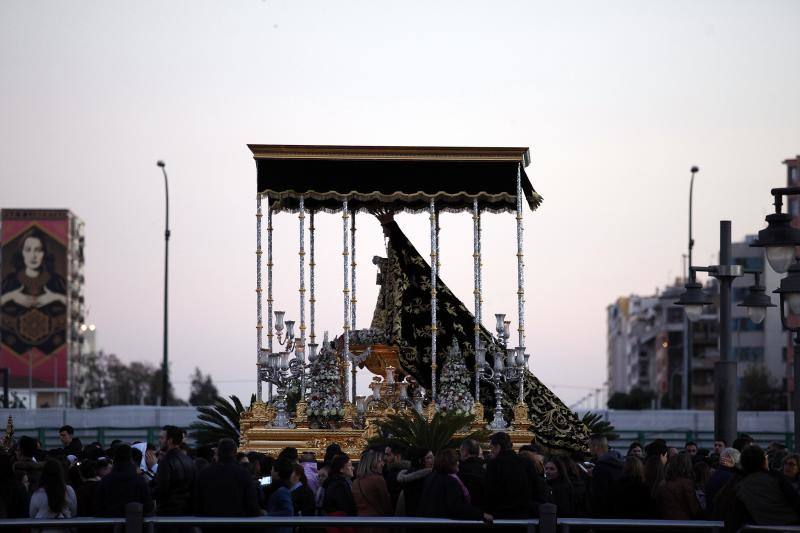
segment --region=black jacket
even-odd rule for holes
[[[195,490],[194,505],[194,513],[199,516],[257,516],[261,514],[258,504],[256,487],[248,471],[237,463],[231,461],[213,464],[203,469],[198,476]]]
[[[192,500],[196,478],[194,462],[177,448],[172,448],[159,463],[157,473],[154,481],[157,506],[156,511],[158,515],[187,515],[192,513],[193,509]]]
[[[357,513],[356,505],[352,493],[351,485],[347,479],[342,475],[336,475],[328,478],[325,482],[324,487],[323,509],[326,514],[335,513],[343,513],[349,516],[355,516]]]
[[[536,516],[538,509],[538,503],[547,500],[546,496],[539,493],[541,489],[537,480],[537,475],[531,462],[515,454],[513,450],[503,450],[493,459],[488,462],[486,470],[486,512],[497,518],[522,519]]]
[[[437,472],[433,472],[425,481],[421,499],[417,511],[419,516],[439,518],[446,518],[466,520],[480,520],[483,516],[482,510],[468,502],[458,481],[449,475]]]
[[[655,518],[654,513],[652,511],[653,506],[651,502],[650,492],[646,484],[642,481],[636,478],[623,476],[612,482],[610,498],[611,504],[610,516],[614,518],[629,519],[642,519]]]
[[[612,508],[611,495],[612,483],[622,476],[623,461],[617,452],[607,452],[598,458],[592,472],[590,484],[590,504],[591,512],[594,517],[610,517]]]
[[[69,445],[64,446],[62,449],[62,454],[65,456],[69,455],[73,455],[77,457],[77,458],[81,458],[83,454],[83,446],[79,438],[73,438]]]
[[[313,492],[308,485],[301,484],[300,486],[291,490],[291,494],[294,511],[294,514],[300,516],[315,516],[316,512],[316,506],[315,497]]]
[[[731,480],[735,472],[735,468],[719,466],[710,476],[704,488],[705,492],[707,511],[709,516],[713,516],[713,506],[716,495],[727,482]]]
[[[783,525],[800,523],[800,498],[791,486],[788,480],[780,472],[763,471],[749,474],[744,477],[738,485],[736,492],[737,500],[741,502],[757,525]]]
[[[153,510],[153,501],[147,483],[142,477],[137,475],[135,466],[131,464],[118,464],[114,466],[110,473],[101,479],[95,493],[94,509],[99,516],[112,517],[124,517],[126,504],[134,502],[142,503],[145,515]]]
[[[401,471],[398,475],[397,479],[401,487],[403,496],[404,508],[398,510],[402,511],[405,516],[418,516],[418,509],[422,495],[426,478],[432,473],[431,469],[425,468],[411,471]]]
[[[411,464],[407,461],[401,461],[388,466],[384,469],[384,477],[386,482],[392,505],[392,509],[396,507],[399,495],[402,490],[402,487],[397,479],[399,472],[409,469]]]
[[[471,500],[471,504],[476,507],[483,509],[485,505],[485,484],[486,472],[483,461],[477,457],[472,457],[460,462],[458,476],[467,488],[470,494]]]
[[[29,513],[29,500],[28,493],[22,482],[16,479],[13,474],[0,481],[0,518],[27,518]]]

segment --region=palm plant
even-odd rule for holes
[[[490,431],[484,430],[474,431],[463,437],[457,439],[455,434],[468,427],[474,421],[474,415],[470,414],[454,412],[437,412],[430,422],[415,410],[411,410],[402,414],[391,415],[377,423],[381,436],[371,439],[369,445],[383,445],[400,444],[404,446],[431,450],[434,454],[443,449],[458,446],[463,440],[470,439],[482,441],[488,437]]]
[[[619,438],[619,434],[614,432],[615,428],[611,423],[603,419],[601,415],[596,413],[588,412],[581,417],[581,421],[586,427],[590,435],[598,435],[606,437],[609,442]]]
[[[192,431],[191,435],[196,441],[199,446],[215,446],[221,438],[232,438],[238,447],[240,434],[240,415],[246,410],[239,398],[234,395],[229,397],[230,400],[218,396],[212,406],[200,406],[196,408],[200,413],[198,417],[199,421],[193,423],[188,427]],[[255,395],[251,395],[251,405],[255,400]]]

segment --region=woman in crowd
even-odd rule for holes
[[[322,507],[325,514],[329,516],[355,516],[357,512],[356,505],[353,497],[352,490],[353,465],[348,455],[343,453],[333,458],[330,464],[327,478],[323,486],[324,494]]]
[[[40,487],[32,494],[29,509],[30,518],[42,518],[46,519],[63,518],[71,518],[77,514],[77,500],[75,492],[70,486],[66,485],[64,471],[60,463],[53,459],[48,459],[41,470]],[[42,532],[67,532],[67,529],[47,529]]]
[[[397,480],[401,487],[401,493],[397,503],[396,515],[401,516],[418,516],[417,511],[422,494],[424,486],[425,479],[431,474],[434,462],[434,454],[430,449],[412,448],[409,453],[411,462],[411,468],[407,470],[403,470],[398,473]]]
[[[627,454],[627,456],[634,456],[640,459],[644,459],[644,451],[641,443],[635,441],[630,444]]]
[[[294,464],[293,471],[290,481],[290,488],[294,511],[295,516],[314,516],[316,512],[315,498],[314,493],[309,486],[305,471],[301,464]]]
[[[641,519],[652,518],[650,491],[645,481],[645,470],[641,460],[635,455],[629,454],[624,463],[621,477],[614,481],[612,485],[612,496],[611,500],[613,504],[612,516],[616,518],[635,519]]]
[[[788,454],[783,460],[782,471],[796,492],[800,493],[800,455],[796,454]]]
[[[711,469],[708,463],[705,460],[693,461],[693,468],[695,487],[695,491],[697,498],[702,510],[705,512],[709,507],[706,496],[705,488],[711,475]]]
[[[657,489],[656,496],[660,511],[660,518],[668,520],[690,520],[700,518],[702,511],[695,492],[694,477],[691,456],[684,453],[675,455],[669,459],[664,471],[664,480]]]
[[[662,482],[664,477],[664,470],[667,460],[667,453],[665,448],[662,453],[658,453],[648,454],[644,464],[644,477],[649,496],[651,500],[655,498],[656,493]],[[659,512],[654,512],[654,517]]]
[[[389,516],[393,514],[391,500],[386,482],[382,474],[384,463],[384,452],[375,450],[368,450],[361,454],[355,481],[352,486],[353,496],[356,504],[358,516]],[[388,531],[382,528],[358,528],[361,533],[374,533]]]
[[[13,470],[13,464],[12,457],[5,453],[0,453],[0,518],[24,518],[28,517],[28,498],[27,489],[23,483],[18,479]]]
[[[483,520],[488,523],[492,523],[492,516],[471,505],[469,493],[465,486],[457,476],[459,464],[458,452],[453,449],[446,449],[439,452],[436,456],[433,471],[426,480],[418,509],[418,516],[438,518],[447,518],[465,520]]]
[[[548,485],[551,491],[553,502],[557,507],[559,516],[568,517],[572,517],[576,516],[576,510],[573,501],[574,492],[573,487],[568,475],[564,461],[559,457],[554,456],[548,459],[544,464],[544,474]]]

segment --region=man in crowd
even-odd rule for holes
[[[64,425],[59,430],[59,437],[63,445],[63,449],[58,451],[65,456],[70,455],[77,457],[81,457],[83,449],[82,443],[79,438],[74,437],[74,433],[75,431],[73,427],[69,425]]]
[[[144,513],[150,513],[153,509],[153,501],[147,483],[143,477],[137,475],[136,466],[133,462],[132,455],[132,448],[126,444],[120,444],[115,448],[114,463],[110,473],[101,478],[95,492],[94,510],[99,516],[114,517],[125,517],[125,506],[129,503],[137,502],[142,504]]]
[[[39,488],[39,484],[43,463],[38,462],[35,458],[37,450],[37,441],[28,436],[23,436],[19,439],[17,451],[17,461],[13,467],[18,476],[26,475],[28,480],[28,491],[31,495]]]
[[[255,483],[246,469],[235,462],[236,450],[236,444],[232,439],[224,438],[219,441],[217,449],[217,462],[209,465],[198,474],[195,495],[195,513],[200,516],[258,516],[260,512],[257,499],[257,492]]]
[[[402,471],[410,468],[410,463],[403,458],[405,450],[400,444],[394,444],[385,447],[385,451],[384,476],[392,504],[392,508],[396,507],[397,503],[402,487],[397,480],[398,473]]]
[[[608,442],[605,436],[595,434],[589,438],[589,449],[593,456],[594,467],[590,471],[591,479],[589,484],[590,500],[590,506],[593,516],[600,517],[609,517],[612,508],[611,495],[612,484],[621,477],[623,468],[623,460],[618,452],[609,450]]]
[[[536,491],[536,473],[532,463],[514,453],[511,440],[508,434],[504,432],[497,432],[490,437],[491,453],[492,459],[488,462],[486,470],[486,486],[485,511],[495,518],[516,519],[523,519],[538,515],[538,505],[547,498]]]
[[[718,467],[714,471],[709,478],[705,486],[705,493],[708,515],[713,517],[713,506],[716,495],[719,491],[734,475],[740,460],[740,452],[733,448],[724,448],[720,454]]]
[[[800,520],[800,496],[796,493],[787,479],[779,472],[769,471],[767,455],[759,446],[752,444],[742,451],[740,460],[745,476],[738,485],[736,489],[737,500],[743,504],[747,511],[757,525],[780,525],[797,524]]]
[[[486,473],[482,459],[480,457],[480,447],[477,441],[470,439],[466,439],[461,445],[459,450],[460,456],[460,460],[458,476],[469,491],[471,504],[481,509],[485,507],[485,481]]]
[[[697,455],[698,449],[698,445],[694,442],[690,441],[686,443],[685,448],[685,452],[693,458]]]
[[[716,439],[714,442],[713,449],[713,453],[717,455],[719,457],[727,446],[726,440],[722,439]]]
[[[160,435],[160,441],[162,449],[166,450],[164,457],[159,461],[154,482],[157,507],[156,512],[160,515],[188,515],[193,511],[192,500],[196,478],[195,463],[179,448],[183,441],[183,432],[177,427],[169,425],[164,427]]]

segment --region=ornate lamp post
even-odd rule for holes
[[[524,352],[524,348],[507,349],[507,342],[510,335],[510,321],[505,321],[505,314],[495,314],[497,322],[496,329],[498,338],[503,345],[503,351],[494,353],[493,365],[489,365],[486,360],[486,348],[480,345],[476,351],[476,362],[479,378],[494,385],[495,403],[494,417],[488,427],[493,430],[504,430],[508,428],[508,423],[504,417],[502,409],[502,391],[501,386],[504,381],[511,383],[516,382],[520,383],[518,402],[523,402],[524,386],[524,370],[526,366],[528,356]]]
[[[783,196],[800,194],[800,187],[788,187],[771,189],[774,200],[775,212],[766,217],[767,227],[759,232],[758,237],[750,246],[765,248],[768,263],[778,273],[784,273],[788,271],[788,275],[782,279],[778,288],[772,292],[779,294],[782,325],[793,334],[793,368],[794,390],[792,402],[794,414],[794,444],[795,450],[800,444],[800,259],[795,256],[796,246],[800,245],[800,230],[791,226],[792,215],[782,212]],[[765,301],[764,287],[759,286],[757,281],[755,286],[751,288],[746,301]],[[766,310],[761,305],[763,312],[755,305],[747,309],[752,319],[763,319]]]

